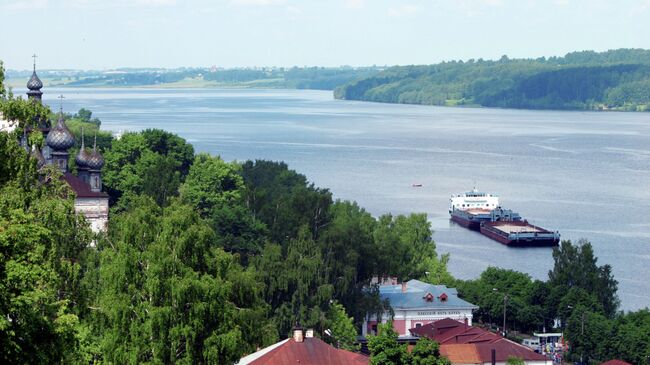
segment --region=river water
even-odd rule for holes
[[[513,209],[534,224],[561,232],[563,239],[586,239],[592,242],[600,263],[612,264],[624,310],[635,310],[650,305],[650,114],[628,113],[533,111],[457,108],[384,104],[332,100],[331,92],[294,90],[126,89],[45,89],[45,102],[58,109],[57,94],[65,94],[64,109],[71,112],[85,106],[102,120],[102,130],[132,131],[150,128],[161,128],[178,134],[192,143],[197,151],[220,155],[226,160],[266,159],[283,161],[321,187],[329,188],[336,198],[354,200],[373,214],[426,212],[432,224],[438,253],[451,253],[450,271],[463,279],[476,277],[489,265],[524,271],[535,278],[545,279],[553,264],[550,248],[511,248],[451,223],[447,214],[449,194],[470,190],[475,184],[481,190],[499,195],[503,206]]]

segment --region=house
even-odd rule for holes
[[[505,364],[510,356],[522,359],[528,365],[552,365],[552,361],[545,356],[535,352],[525,346],[507,339],[498,334],[490,332],[482,328],[474,327],[450,318],[446,318],[420,327],[409,329],[410,333],[415,337],[426,337],[440,343],[440,352],[450,360],[453,365],[476,364],[491,364],[493,354],[496,364]]]
[[[313,336],[313,330],[309,330],[305,331],[301,328],[296,327],[293,331],[293,337],[279,342],[244,357],[239,360],[238,365],[282,365],[291,364],[314,365],[369,365],[369,357],[364,355],[336,348]]]
[[[423,326],[432,322],[447,318],[453,319],[461,324],[472,325],[473,311],[478,307],[459,298],[456,289],[447,287],[443,285],[433,285],[417,280],[412,280],[399,284],[390,284],[379,285],[379,293],[381,300],[388,300],[394,314],[392,318],[394,328],[401,337],[410,337],[409,329]],[[375,315],[368,315],[362,327],[362,336],[365,337],[370,334],[376,334],[378,319]],[[392,317],[387,311],[381,318],[381,322],[385,322]]]

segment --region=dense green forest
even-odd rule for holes
[[[559,57],[528,59],[510,59],[505,55],[498,61],[482,60],[454,61],[426,66],[404,66],[392,67],[376,74],[338,87],[335,91],[335,97],[341,99],[396,103],[439,105],[470,105],[492,107],[538,109],[572,109],[650,111],[650,50],[634,49],[620,49],[599,53],[591,51],[575,52]]]
[[[353,202],[334,200],[330,191],[316,186],[281,162],[262,161],[228,162],[216,156],[196,152],[182,137],[160,130],[147,130],[113,139],[107,132],[100,146],[106,161],[102,177],[111,202],[108,234],[93,235],[82,217],[74,215],[73,196],[54,167],[38,171],[35,162],[17,143],[23,128],[51,112],[1,90],[0,112],[19,123],[15,133],[0,133],[0,362],[5,363],[88,363],[229,364],[248,353],[286,337],[295,322],[314,329],[324,340],[341,347],[355,350],[355,337],[366,313],[384,313],[391,305],[381,301],[369,280],[374,276],[394,276],[404,281],[412,278],[458,287],[461,296],[481,307],[476,318],[485,325],[499,321],[505,292],[508,296],[508,331],[528,331],[550,326],[558,318],[572,346],[570,357],[583,356],[593,361],[617,358],[640,364],[650,353],[650,311],[622,313],[618,310],[617,284],[608,265],[599,265],[588,242],[565,242],[552,253],[556,262],[546,281],[533,280],[526,274],[490,267],[477,280],[455,280],[446,269],[450,257],[437,255],[430,225],[425,214],[374,217]],[[437,344],[424,341],[402,363],[423,364],[426,352],[434,354],[436,363],[446,363],[437,356]],[[67,117],[78,126],[98,129],[101,123],[84,110]],[[373,356],[380,358],[392,346],[389,332],[371,341]],[[36,144],[44,142],[34,134],[29,141]]]

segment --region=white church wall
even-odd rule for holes
[[[75,201],[75,212],[84,215],[86,219],[90,224],[92,231],[96,233],[106,231],[108,223],[108,213],[109,209],[108,202],[108,198],[96,198],[98,197],[88,198],[78,197]]]

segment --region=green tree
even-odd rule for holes
[[[220,157],[213,157],[207,154],[197,155],[184,184],[181,189],[182,198],[198,209],[205,217],[214,209],[235,204],[241,202],[244,186],[243,179],[240,174],[240,168],[238,164],[224,162]]]
[[[400,215],[395,217],[389,214],[380,217],[374,230],[373,235],[380,263],[377,274],[381,276],[395,276],[404,281],[414,278],[420,278],[426,276],[428,259],[436,257],[435,244],[432,239],[432,232],[425,214],[411,214],[407,216]]]
[[[356,305],[365,292],[365,288],[376,271],[377,255],[372,234],[375,226],[375,219],[367,212],[355,203],[344,201],[337,201],[330,208],[331,220],[322,232],[318,240],[325,263],[326,280],[334,285],[335,296],[350,312],[356,319],[361,320],[366,314],[363,307]]]
[[[506,362],[506,365],[525,365],[525,361],[522,359],[517,357],[511,356],[509,356]]]
[[[375,365],[405,365],[410,363],[410,357],[405,344],[399,344],[397,340],[398,336],[397,332],[393,329],[392,321],[383,324],[379,324],[378,329],[378,334],[375,336],[368,336],[368,348],[370,352],[370,364]]]
[[[332,202],[331,193],[326,189],[320,189],[309,183],[304,175],[299,174],[292,170],[284,163],[257,160],[244,163],[242,167],[242,173],[246,187],[245,203],[256,218],[265,223],[268,228],[271,241],[280,243],[284,245],[289,241],[297,236],[298,232],[303,226],[307,226],[313,238],[317,238],[323,229],[329,222],[329,207]]]
[[[423,337],[417,341],[411,352],[411,358],[410,365],[451,365],[450,361],[445,357],[440,354],[440,345],[436,341]]]
[[[244,205],[245,186],[241,174],[241,165],[234,163],[226,163],[218,157],[213,157],[206,154],[198,154],[191,168],[185,182],[180,189],[182,199],[198,209],[202,216],[208,218],[211,222],[213,227],[222,239],[222,245],[229,251],[238,252],[244,255],[259,253],[265,241],[266,229],[263,223],[257,220]]]
[[[576,361],[582,359],[583,362],[588,363],[592,360],[600,363],[606,360],[607,353],[606,349],[610,347],[613,330],[613,322],[609,319],[600,313],[594,313],[586,311],[584,307],[577,307],[568,319],[566,330],[566,337],[570,345],[570,358]]]
[[[356,342],[357,331],[354,326],[352,317],[348,317],[344,307],[341,304],[334,301],[331,305],[327,313],[327,317],[329,324],[330,335],[324,338],[336,347],[352,351],[358,351],[361,345]]]
[[[192,207],[175,202],[163,209],[148,197],[139,197],[128,211],[113,216],[109,227],[110,239],[100,246],[101,258],[99,277],[100,291],[96,306],[101,325],[96,330],[102,334],[102,354],[109,363],[231,363],[243,354],[270,341],[263,336],[274,334],[265,323],[267,307],[261,300],[261,287],[236,262],[233,256],[225,252],[215,244],[215,234]]]
[[[603,313],[610,318],[615,314],[619,304],[617,293],[617,282],[613,277],[610,265],[598,266],[591,244],[585,240],[581,240],[575,245],[569,241],[562,241],[560,247],[553,249],[554,266],[553,270],[549,271],[549,284],[552,289],[551,295],[559,299],[556,303],[562,302],[560,296],[569,293],[571,288],[579,288],[589,293],[593,294],[602,307]],[[562,308],[556,308],[555,313],[559,312]]]
[[[2,159],[2,177],[0,181],[0,310],[0,359],[4,363],[46,363],[62,361],[69,362],[75,358],[78,347],[78,336],[79,314],[83,312],[86,299],[80,285],[84,269],[80,261],[90,241],[90,231],[83,218],[75,215],[70,189],[59,180],[60,174],[55,168],[46,169],[40,182],[35,160],[30,159],[19,145],[14,134],[0,133],[0,155]]]
[[[642,364],[647,360],[650,355],[650,310],[646,308],[638,311],[619,316],[615,321],[613,335],[606,349],[607,359],[614,358],[619,358],[634,364]]]
[[[326,329],[326,312],[333,294],[332,284],[326,282],[324,275],[324,267],[320,249],[311,236],[307,227],[303,225],[298,234],[298,238],[291,240],[284,254],[281,246],[274,244],[267,244],[259,257],[254,258],[252,262],[258,273],[260,281],[265,284],[265,301],[270,304],[273,312],[273,318],[280,333],[289,333],[291,327],[296,323],[322,331]]]
[[[164,205],[169,197],[178,196],[178,189],[185,178],[194,159],[193,147],[183,139],[170,133],[155,129],[151,129],[136,133],[126,133],[119,139],[113,140],[111,149],[104,154],[106,162],[103,179],[108,192],[114,202],[121,198],[123,194],[144,194],[154,198],[159,205]]]

